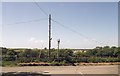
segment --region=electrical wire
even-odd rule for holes
[[[73,28],[68,27],[65,25],[59,22],[52,19],[52,21],[58,24],[64,28],[68,30],[73,32],[74,33],[75,33],[80,36],[86,38],[88,40],[90,40],[96,42],[100,44],[104,44],[105,43],[99,42],[97,41],[92,38],[89,37],[82,34],[77,31],[72,29]]]
[[[45,20],[47,20],[47,18],[44,18],[40,19],[32,20],[19,22],[8,24],[4,24],[7,25],[11,25],[20,24],[33,22],[37,22]]]
[[[90,40],[96,42],[100,44],[104,44],[104,43],[97,41],[93,39],[82,34],[77,31],[73,30],[72,28],[68,27],[63,24],[59,22],[54,20],[55,19],[51,19],[52,21],[67,29],[70,31],[71,31],[79,35],[80,36],[81,36],[87,39],[88,40]],[[34,0],[34,2],[45,15],[48,16],[48,14],[40,7],[38,3]]]
[[[35,0],[33,0],[36,6],[47,16],[49,15],[39,6],[39,5]]]

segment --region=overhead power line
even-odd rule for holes
[[[36,6],[47,16],[49,15],[39,6],[39,5],[35,0],[33,0]]]
[[[8,24],[5,25],[11,25],[20,24],[33,22],[37,22],[45,20],[47,20],[47,18],[44,18],[40,19],[32,20],[19,22]]]
[[[58,24],[64,28],[66,28],[68,30],[73,32],[82,37],[87,38],[85,39],[90,40],[100,44],[105,44],[101,42],[100,42],[89,37],[84,35],[73,29],[69,27],[68,27],[65,25],[59,22],[52,19],[52,21]]]
[[[37,22],[43,20],[47,19],[46,20],[48,19],[46,18],[42,19],[39,19],[27,21],[19,22],[8,24],[5,25],[10,25],[19,24],[32,22]],[[35,0],[33,0],[36,6],[47,16],[49,15],[39,6],[39,5]]]
[[[77,31],[72,29],[73,28],[68,27],[63,24],[59,22],[54,20],[55,19],[51,19],[52,21],[67,29],[70,31],[71,31],[79,35],[80,36],[81,36],[87,39],[95,42],[101,44],[105,44],[101,42],[100,42],[89,37],[82,34]],[[34,2],[45,15],[48,16],[48,14],[40,7],[38,3],[34,0]]]

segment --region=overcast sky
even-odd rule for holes
[[[72,3],[66,2],[42,2],[38,2],[39,6],[48,14],[52,14],[52,19],[53,19],[59,22],[65,26],[65,27],[64,27],[52,21],[52,47],[55,48],[57,47],[57,39],[61,39],[60,48],[93,48],[97,46],[106,46],[104,45],[113,46],[117,46],[118,44],[118,3],[116,2],[70,2]],[[48,18],[43,11],[39,9],[34,2],[6,2],[8,3],[3,3],[2,10],[3,21],[2,34],[2,46],[8,47],[19,48],[25,48],[23,47],[32,48],[41,48],[48,47]],[[70,28],[66,28],[66,27],[69,27]]]

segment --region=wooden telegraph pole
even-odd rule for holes
[[[58,61],[59,59],[59,49],[60,39],[58,39],[57,43],[58,41],[58,45],[57,56]]]
[[[49,39],[49,46],[48,53],[48,57],[50,60],[50,56],[51,44],[51,39],[52,41],[51,34],[51,14],[49,14],[49,31],[48,29],[49,33],[48,31]]]

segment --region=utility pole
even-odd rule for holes
[[[57,56],[58,61],[59,59],[59,49],[60,39],[58,39],[57,43],[58,41],[58,45]]]
[[[48,53],[48,57],[50,60],[50,56],[51,44],[51,39],[52,41],[51,34],[51,14],[49,14],[49,25],[48,23],[49,27],[48,25],[49,31],[48,29],[49,33],[48,31],[49,39],[49,46]]]

